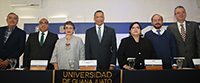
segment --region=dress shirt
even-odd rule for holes
[[[44,43],[48,33],[48,31],[46,31],[44,32],[44,36],[43,43]],[[39,37],[39,43],[42,35],[42,32],[40,30],[38,37],[39,35],[38,39]]]
[[[100,26],[98,26],[96,23],[96,31],[98,36],[98,32],[99,28],[98,27],[102,27],[100,28],[101,30],[101,38],[102,40],[104,29],[104,24],[103,24]]]
[[[152,30],[153,32],[154,33],[158,35],[157,29],[153,28]],[[160,31],[161,29],[160,34],[161,35],[166,31],[161,27]]]
[[[181,25],[180,27],[181,23],[177,22],[178,29],[181,35]],[[186,22],[185,21],[181,24],[183,24],[183,28],[184,28],[186,34]]]

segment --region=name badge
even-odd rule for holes
[[[79,60],[79,67],[96,67],[97,65],[97,60]]]
[[[195,66],[198,67],[196,66],[200,65],[200,59],[192,59]]]
[[[47,67],[48,61],[49,60],[31,60],[31,66],[36,66],[43,67]]]
[[[145,66],[162,66],[162,59],[145,59]]]
[[[185,59],[185,57],[174,57],[174,59]]]

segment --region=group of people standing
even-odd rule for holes
[[[30,69],[30,60],[48,60],[48,69],[69,69],[68,59],[74,59],[77,65],[74,69],[78,69],[78,61],[81,60],[97,60],[97,70],[114,70],[116,65],[116,58],[117,56],[120,68],[130,70],[130,67],[127,61],[127,58],[132,57],[136,58],[135,67],[137,69],[145,69],[144,59],[154,59],[158,58],[162,59],[164,69],[169,69],[176,68],[176,63],[172,57],[181,56],[185,57],[183,67],[189,67],[193,69],[194,65],[191,58],[196,58],[200,57],[200,32],[199,25],[195,22],[185,20],[186,16],[186,9],[182,6],[177,6],[174,10],[174,16],[177,20],[177,22],[169,26],[166,30],[162,28],[163,21],[163,17],[158,14],[154,14],[151,19],[151,22],[153,26],[153,29],[149,31],[142,38],[141,30],[142,28],[138,22],[132,23],[129,28],[129,32],[130,36],[122,39],[119,47],[117,52],[116,38],[116,34],[114,28],[109,27],[104,24],[104,12],[98,9],[94,14],[94,20],[96,24],[94,27],[87,29],[85,39],[85,46],[83,43],[82,39],[74,35],[73,34],[75,30],[75,25],[70,21],[64,22],[64,28],[66,35],[64,38],[58,39],[58,35],[48,31],[49,25],[48,20],[44,18],[39,21],[39,32],[29,34],[28,39],[25,46],[26,33],[22,30],[17,27],[18,17],[15,13],[9,13],[6,20],[7,20],[8,26],[2,27],[0,29],[0,68],[2,69],[9,68],[9,59],[14,58],[19,60],[19,56],[24,52],[23,63],[23,67],[26,69]]]

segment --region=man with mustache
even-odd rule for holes
[[[161,58],[162,60],[163,65],[163,69],[172,69],[172,64],[176,63],[175,62],[173,59],[173,57],[177,56],[177,53],[175,40],[173,34],[169,31],[162,28],[163,21],[163,17],[162,16],[158,14],[154,14],[151,19],[151,22],[154,28],[146,33],[145,36],[145,38],[147,38],[151,40],[152,42],[157,55],[157,58]],[[174,66],[173,68],[175,68]]]
[[[195,67],[192,60],[194,58],[200,57],[200,31],[198,23],[191,21],[186,21],[185,19],[187,14],[185,8],[182,6],[177,6],[174,10],[174,16],[177,20],[177,22],[169,26],[167,29],[172,32],[175,38],[177,46],[178,54],[178,56],[182,56],[186,58],[185,59],[183,63],[183,67],[195,68],[193,67]]]
[[[9,26],[0,27],[0,69],[10,68],[9,62],[10,64],[10,59],[17,59],[17,65],[14,67],[19,67],[18,64],[19,58],[24,51],[26,35],[26,32],[22,30],[17,27],[18,19],[19,19],[17,14],[16,14],[12,12],[10,13],[9,13],[6,20],[8,25]]]

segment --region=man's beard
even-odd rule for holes
[[[154,28],[159,29],[163,26],[159,23],[156,23],[154,26],[153,24]],[[157,27],[156,25],[161,25]]]

